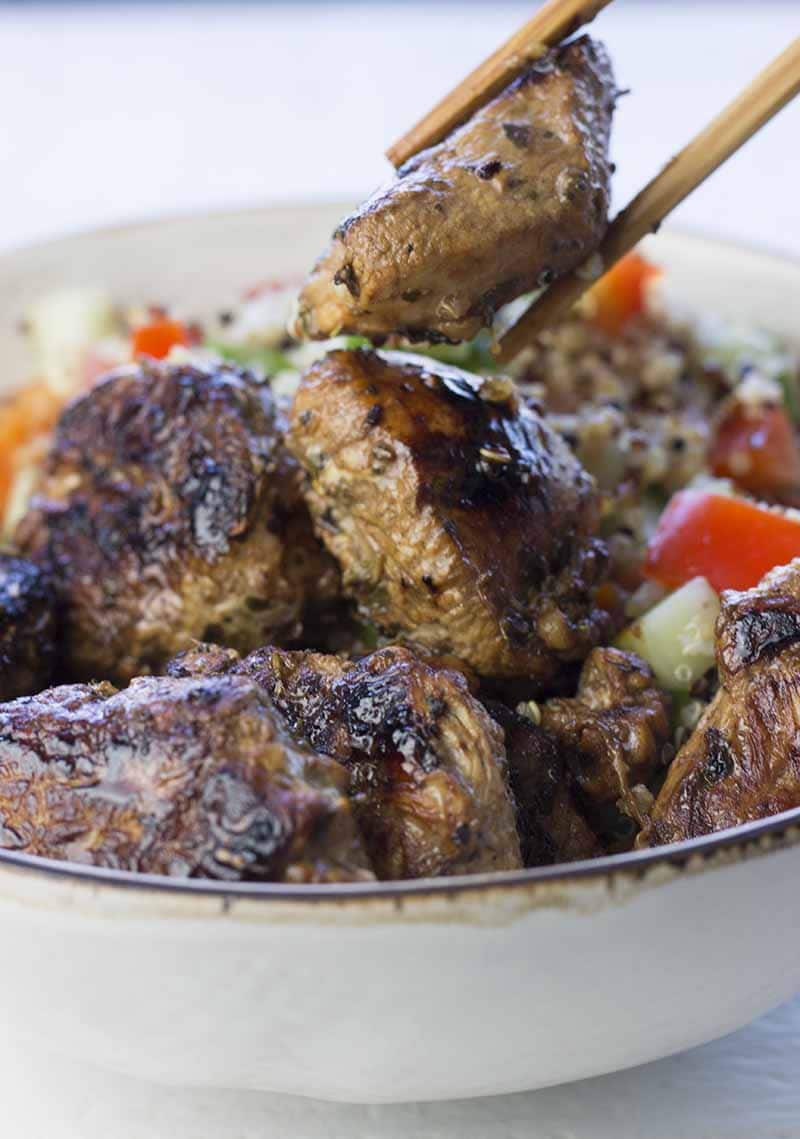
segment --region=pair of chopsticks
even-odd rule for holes
[[[633,248],[646,234],[656,231],[664,218],[800,91],[800,37],[796,39],[648,183],[615,218],[597,252],[604,272]],[[386,152],[396,167],[420,151],[439,142],[526,69],[531,62],[596,16],[611,0],[548,0],[535,16],[472,73]],[[579,269],[561,277],[502,335],[496,353],[501,362],[510,362],[537,333],[564,315],[592,283],[592,277]]]

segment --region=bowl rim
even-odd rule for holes
[[[176,209],[165,212],[147,212],[96,226],[82,224],[48,235],[39,236],[32,240],[0,246],[0,265],[5,261],[41,253],[52,247],[95,238],[111,238],[115,235],[178,225],[189,225],[207,220],[221,223],[283,212],[314,212],[334,210],[348,211],[354,209],[360,199],[354,196],[342,195],[334,197],[307,195],[290,198],[276,198],[266,202],[245,202],[226,207]],[[693,225],[673,224],[667,221],[652,234],[660,238],[665,236],[688,240],[693,243],[730,250],[800,269],[800,253],[787,252],[765,241],[743,241],[725,234],[709,232]],[[642,239],[648,241],[651,234]]]
[[[779,814],[673,844],[574,862],[514,870],[429,879],[307,885],[266,882],[229,882],[211,879],[183,879],[57,860],[0,848],[0,870],[21,870],[38,877],[139,892],[270,902],[288,901],[305,903],[388,900],[397,903],[409,897],[496,893],[535,887],[567,886],[621,878],[641,878],[658,867],[676,870],[716,862],[718,854],[728,859],[800,845],[800,806]],[[154,214],[97,227],[81,227],[34,241],[0,248],[0,265],[64,244],[122,233],[214,220],[218,222],[286,211],[309,212],[351,208],[353,200],[308,197],[218,209],[177,211],[164,214]],[[705,233],[687,226],[664,226],[664,233],[695,243],[756,256],[800,271],[800,257],[763,245]]]
[[[574,862],[520,869],[428,879],[310,884],[296,884],[172,878],[166,875],[119,870],[46,858],[0,848],[0,875],[4,870],[21,871],[39,878],[132,892],[234,901],[314,903],[387,901],[399,906],[406,899],[443,897],[451,899],[464,895],[511,894],[519,890],[563,888],[624,880],[643,880],[659,869],[678,873],[717,865],[800,845],[800,806],[765,819],[748,822],[714,833],[662,846]]]

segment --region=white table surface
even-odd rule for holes
[[[382,148],[521,20],[533,5],[488,2],[480,4],[178,5],[16,5],[0,8],[0,249],[77,228],[163,212],[301,197],[355,196],[386,176]],[[800,1139],[800,999],[721,1042],[633,1071],[543,1092],[468,1103],[371,1108],[319,1104],[279,1097],[213,1095],[149,1088],[121,1078],[92,1075],[0,1034],[0,1135],[22,1139],[395,1139]],[[613,50],[619,82],[635,91],[619,105],[615,142],[618,205],[800,29],[800,3],[649,3],[621,0],[596,25]],[[800,104],[789,108],[680,209],[676,219],[689,226],[800,253]]]
[[[102,1073],[90,1073],[15,1041],[0,1041],[0,1133],[9,1139],[796,1139],[800,1134],[800,1092],[798,1086],[800,999],[722,1041],[627,1072],[539,1092],[475,1100],[417,1105],[355,1106],[307,1101],[290,1097],[222,1092],[214,1094],[152,1087]]]

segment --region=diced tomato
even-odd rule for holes
[[[765,405],[751,409],[739,400],[733,402],[718,426],[709,452],[709,463],[714,475],[729,478],[751,493],[778,499],[796,496],[800,489],[800,450],[791,421],[781,406]]]
[[[644,311],[646,302],[646,285],[649,280],[660,274],[660,270],[634,250],[622,258],[592,286],[588,294],[592,304],[591,319],[597,326],[610,335],[617,336],[630,318]]]
[[[132,353],[135,358],[141,355],[145,355],[158,359],[164,359],[175,346],[188,346],[191,342],[189,331],[182,322],[162,316],[154,319],[149,323],[140,327],[134,331],[132,343]]]
[[[800,521],[776,509],[770,509],[748,501],[718,494],[686,490],[674,495],[661,517],[648,549],[645,574],[669,588],[676,588],[697,576],[704,576],[716,590],[732,589],[743,590],[756,585],[768,570],[800,556]]]
[[[17,469],[17,459],[19,450],[39,435],[50,431],[55,423],[62,404],[45,383],[36,383],[23,388],[19,393],[0,405],[0,521],[5,510]]]

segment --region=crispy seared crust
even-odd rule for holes
[[[575,798],[573,780],[565,765],[564,758],[554,739],[529,719],[498,702],[490,702],[487,706],[492,716],[504,729],[510,783],[517,809],[517,821],[524,866],[546,865],[592,858],[601,855],[604,851],[598,839],[589,826]]]
[[[53,592],[45,576],[34,564],[20,558],[0,554],[0,702],[36,692],[47,685],[51,678],[55,652],[55,639],[56,627]]]
[[[297,635],[303,604],[310,595],[329,596],[335,589],[336,571],[317,543],[299,493],[299,471],[283,446],[281,422],[268,389],[241,370],[222,364],[204,368],[148,362],[122,369],[66,410],[57,427],[43,483],[17,533],[21,548],[50,570],[64,608],[64,663],[66,675],[75,679],[101,677],[121,680],[159,669],[166,659],[198,637],[222,641],[246,651],[268,641]]]
[[[608,850],[628,849],[646,820],[651,800],[646,785],[658,769],[669,734],[670,698],[657,687],[651,668],[637,656],[611,647],[593,649],[583,667],[576,697],[567,699],[551,699],[542,706],[541,727],[556,743],[574,779],[586,816]]]
[[[115,869],[178,876],[308,882],[359,880],[372,878],[346,799],[347,774],[340,765],[297,744],[286,732],[261,688],[241,675],[203,678],[142,678],[120,693],[108,684],[65,686],[0,706],[0,846],[55,859],[67,859]]]
[[[263,685],[295,730],[306,737],[313,748],[342,762],[351,773],[351,795],[375,872],[383,879],[414,878],[519,868],[521,861],[512,800],[507,787],[502,732],[468,691],[460,674],[429,665],[404,648],[385,648],[355,663],[316,653],[267,649],[247,657],[240,668]]]
[[[592,536],[597,519],[594,482],[537,412],[520,402],[508,380],[488,380],[411,355],[359,350],[332,352],[306,372],[295,400],[288,443],[308,474],[307,498],[320,536],[341,566],[345,592],[357,600],[363,614],[390,636],[403,636],[438,654],[451,654],[485,677],[521,677],[534,683],[549,680],[566,661],[580,660],[609,630],[608,616],[593,605],[592,590],[605,569],[605,546]]]
[[[721,687],[699,724],[673,762],[654,807],[648,827],[640,837],[639,846],[653,846],[699,836],[800,806],[800,559],[770,572],[756,588],[741,593],[725,592],[717,625],[717,660]]]
[[[518,79],[442,143],[408,161],[391,185],[377,192],[338,228],[328,251],[317,264],[301,294],[294,331],[297,335],[323,339],[344,331],[373,336],[396,332],[416,338],[460,340],[472,337],[502,304],[580,264],[598,245],[606,229],[610,179],[608,144],[616,88],[605,48],[585,37],[547,53]]]

